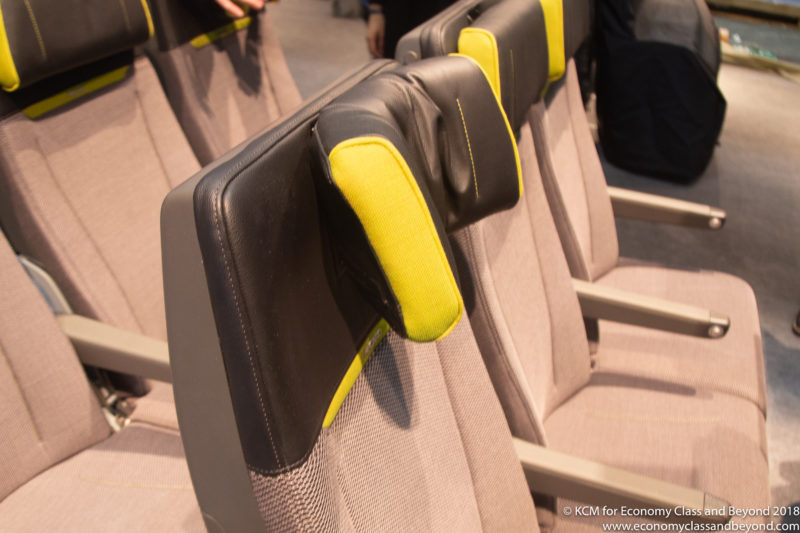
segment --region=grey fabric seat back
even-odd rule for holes
[[[46,304],[21,267],[5,238],[0,234],[0,291],[4,295],[0,313],[0,416],[0,462],[3,474],[0,484],[0,500],[42,471],[79,451],[104,439],[109,435],[110,429],[102,414],[97,400],[71,347],[59,328]]]
[[[512,209],[492,216],[456,233],[453,239],[456,255],[459,259],[465,303],[483,356],[513,433],[530,441],[546,444],[543,422],[557,408],[588,382],[591,370],[588,344],[580,310],[543,186],[529,121],[531,110],[543,105],[540,98],[549,76],[545,18],[539,2],[505,0],[498,2],[458,2],[445,15],[430,21],[420,30],[420,51],[460,52],[485,58],[482,64],[490,79],[496,79],[495,88],[517,138],[525,191],[521,201]],[[472,150],[480,152],[483,148],[475,145]]]
[[[0,220],[16,250],[37,260],[52,274],[76,312],[122,328],[164,339],[166,332],[161,281],[158,230],[159,206],[169,190],[200,168],[166,100],[153,67],[145,57],[134,58],[129,52],[108,57],[102,43],[94,43],[93,54],[69,59],[73,62],[60,65],[63,72],[3,96],[0,139]],[[130,49],[148,35],[146,29],[120,45]],[[59,44],[60,34],[45,35],[49,43]],[[73,6],[78,17],[86,5]],[[122,17],[118,8],[107,6],[110,18],[115,10]],[[92,16],[104,16],[101,9]],[[130,6],[144,6],[136,1]]]
[[[536,515],[508,430],[466,318],[439,342],[413,343],[387,328],[364,296],[363,280],[332,243],[339,237],[323,219],[320,163],[310,136],[320,108],[367,76],[392,67],[392,63],[375,63],[343,82],[287,120],[173,192],[165,203],[163,219],[168,319],[176,401],[189,462],[201,507],[214,523],[246,529],[240,518],[247,514],[269,530],[366,531],[397,530],[444,530],[537,531]],[[222,438],[213,443],[226,421],[233,424],[236,447],[243,454],[229,462],[239,471],[237,509],[233,517],[215,501],[207,457],[221,457],[212,447],[226,448]],[[202,436],[189,428],[192,417],[200,417],[210,391],[216,391],[215,405],[227,404],[224,414],[205,414]],[[198,319],[210,323],[220,336],[212,350],[198,336]],[[414,143],[399,151],[410,150],[415,161],[430,161]],[[331,411],[345,383],[353,384],[340,406]],[[361,108],[340,101],[327,108],[331,111]],[[398,83],[395,73],[376,74],[390,84]],[[356,356],[371,353],[362,372]],[[402,121],[414,126],[409,106]],[[189,289],[192,278],[205,295]],[[191,387],[202,387],[203,395],[191,395]]]
[[[300,105],[301,98],[284,58],[274,27],[266,11],[249,11],[245,17],[234,21],[212,0],[152,0],[158,46],[149,51],[160,75],[171,104],[201,164],[207,164],[264,127]]]

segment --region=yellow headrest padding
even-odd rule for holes
[[[541,0],[546,28],[548,46],[549,64],[549,79],[552,81],[558,79],[565,73],[564,29],[563,16],[563,5],[562,0]]]
[[[147,22],[148,27],[149,37],[153,37],[154,33],[154,27],[151,13],[148,5],[146,0],[140,0]]]
[[[322,428],[330,427],[337,414],[364,366],[375,349],[391,329],[388,323],[385,319],[381,319],[373,328],[368,335],[355,357],[338,387],[331,402],[324,418]]]
[[[5,90],[10,92],[15,90],[19,87],[20,81],[18,73],[11,53],[2,13],[2,8],[0,5],[0,85]]]
[[[501,101],[501,85],[499,55],[498,48],[495,36],[490,32],[484,29],[468,27],[461,30],[458,41],[458,53],[471,58],[481,67],[491,86],[498,100]]]
[[[383,137],[369,136],[349,139],[336,145],[329,155],[331,174],[333,180],[357,216],[362,226],[399,305],[407,336],[411,340],[422,342],[437,340],[447,335],[458,322],[463,312],[463,301],[426,202],[408,165],[395,146]]]
[[[29,118],[34,119],[84,96],[124,79],[131,67],[127,65],[114,70],[91,79],[83,83],[78,84],[52,96],[31,105],[23,109],[23,113]]]
[[[250,16],[245,16],[221,27],[196,37],[190,40],[191,45],[195,48],[201,48],[207,46],[213,42],[228,36],[241,30],[247,28],[251,25],[252,19]]]
[[[504,121],[511,143],[515,159],[519,188],[519,195],[521,199],[524,192],[524,188],[522,175],[521,164],[516,139],[502,104],[499,91],[493,91],[496,103]],[[450,56],[457,57],[464,57],[469,59],[478,65],[491,86],[491,80],[484,67],[474,58],[464,53],[457,54],[450,54]]]

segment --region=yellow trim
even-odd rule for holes
[[[493,92],[495,96],[495,101],[497,105],[505,124],[511,143],[514,154],[517,173],[520,198],[524,192],[524,188],[522,176],[521,165],[517,145],[516,138],[512,130],[508,119],[498,94]],[[483,67],[473,57],[463,54],[457,53],[459,54],[450,54],[451,57],[463,57],[469,59],[479,67],[491,86],[491,83],[489,77]]]
[[[338,387],[335,393],[324,418],[322,428],[328,428],[332,424],[342,405],[372,353],[390,330],[390,326],[385,319],[381,319],[373,328],[368,335],[355,357]]]
[[[563,14],[563,5],[562,0],[542,0],[541,4],[543,11],[545,22],[548,45],[549,67],[549,80],[552,81],[559,78],[565,73],[564,31]]]
[[[456,98],[458,108],[464,131],[465,135],[470,159],[476,197],[477,198],[479,197],[479,193],[477,179],[476,169],[474,161],[473,154],[471,147],[471,143],[469,137],[468,131],[463,112],[459,98]]]
[[[102,88],[123,79],[131,66],[124,66],[84,82],[29,106],[23,109],[23,113],[29,118],[34,119],[39,117],[46,113]]]
[[[449,333],[461,317],[463,308],[462,298],[427,204],[409,167],[395,146],[383,137],[366,136],[346,140],[334,147],[329,156],[332,178],[359,219],[380,264],[397,299],[408,338],[415,341],[426,342],[440,339]]]
[[[152,37],[154,34],[154,27],[152,18],[150,10],[146,0],[140,0],[144,11],[147,22],[148,28],[148,37]]]
[[[501,101],[501,86],[500,69],[498,48],[495,36],[490,32],[484,29],[468,27],[461,30],[458,41],[458,54],[470,57],[481,66],[497,98]]]
[[[0,4],[0,85],[4,90],[9,92],[14,91],[19,88],[20,82],[19,76],[14,63],[13,57],[11,53],[2,12],[2,7]]]
[[[207,46],[213,42],[228,36],[250,26],[252,18],[248,16],[236,20],[226,25],[206,33],[193,38],[190,42],[193,47],[198,49]]]

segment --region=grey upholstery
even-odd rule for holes
[[[151,531],[155,529],[174,531],[202,531],[202,521],[192,490],[180,439],[176,430],[135,422],[113,436],[102,414],[95,394],[90,387],[76,356],[41,296],[27,277],[5,239],[0,236],[0,287],[4,296],[0,312],[0,382],[0,463],[4,475],[0,488],[0,531]]]
[[[208,164],[250,136],[300,105],[301,98],[287,65],[273,25],[267,12],[252,12],[245,18],[250,24],[237,30],[220,31],[234,23],[214,1],[188,2],[182,0],[154,0],[153,5],[159,49],[150,50],[150,55],[162,79],[167,96],[186,135],[201,164]],[[194,38],[205,34],[219,36],[201,47]]]

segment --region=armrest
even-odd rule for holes
[[[703,204],[691,202],[609,186],[607,187],[615,216],[661,223],[680,225],[698,228],[717,230],[725,224],[726,214],[724,210]]]
[[[56,317],[63,331],[70,340],[82,363],[105,369],[168,382],[172,381],[167,343],[145,336],[117,328],[83,316],[71,314],[56,315]]]
[[[729,318],[706,309],[652,297],[584,281],[573,278],[573,285],[578,296],[582,312],[585,317],[608,320],[701,337],[714,339],[724,337],[730,326]]]
[[[591,505],[603,505],[617,508],[624,506],[637,509],[664,509],[664,514],[655,513],[651,518],[669,522],[726,523],[731,519],[728,502],[699,490],[685,487],[549,449],[515,438],[514,444],[531,491],[575,500]]]

